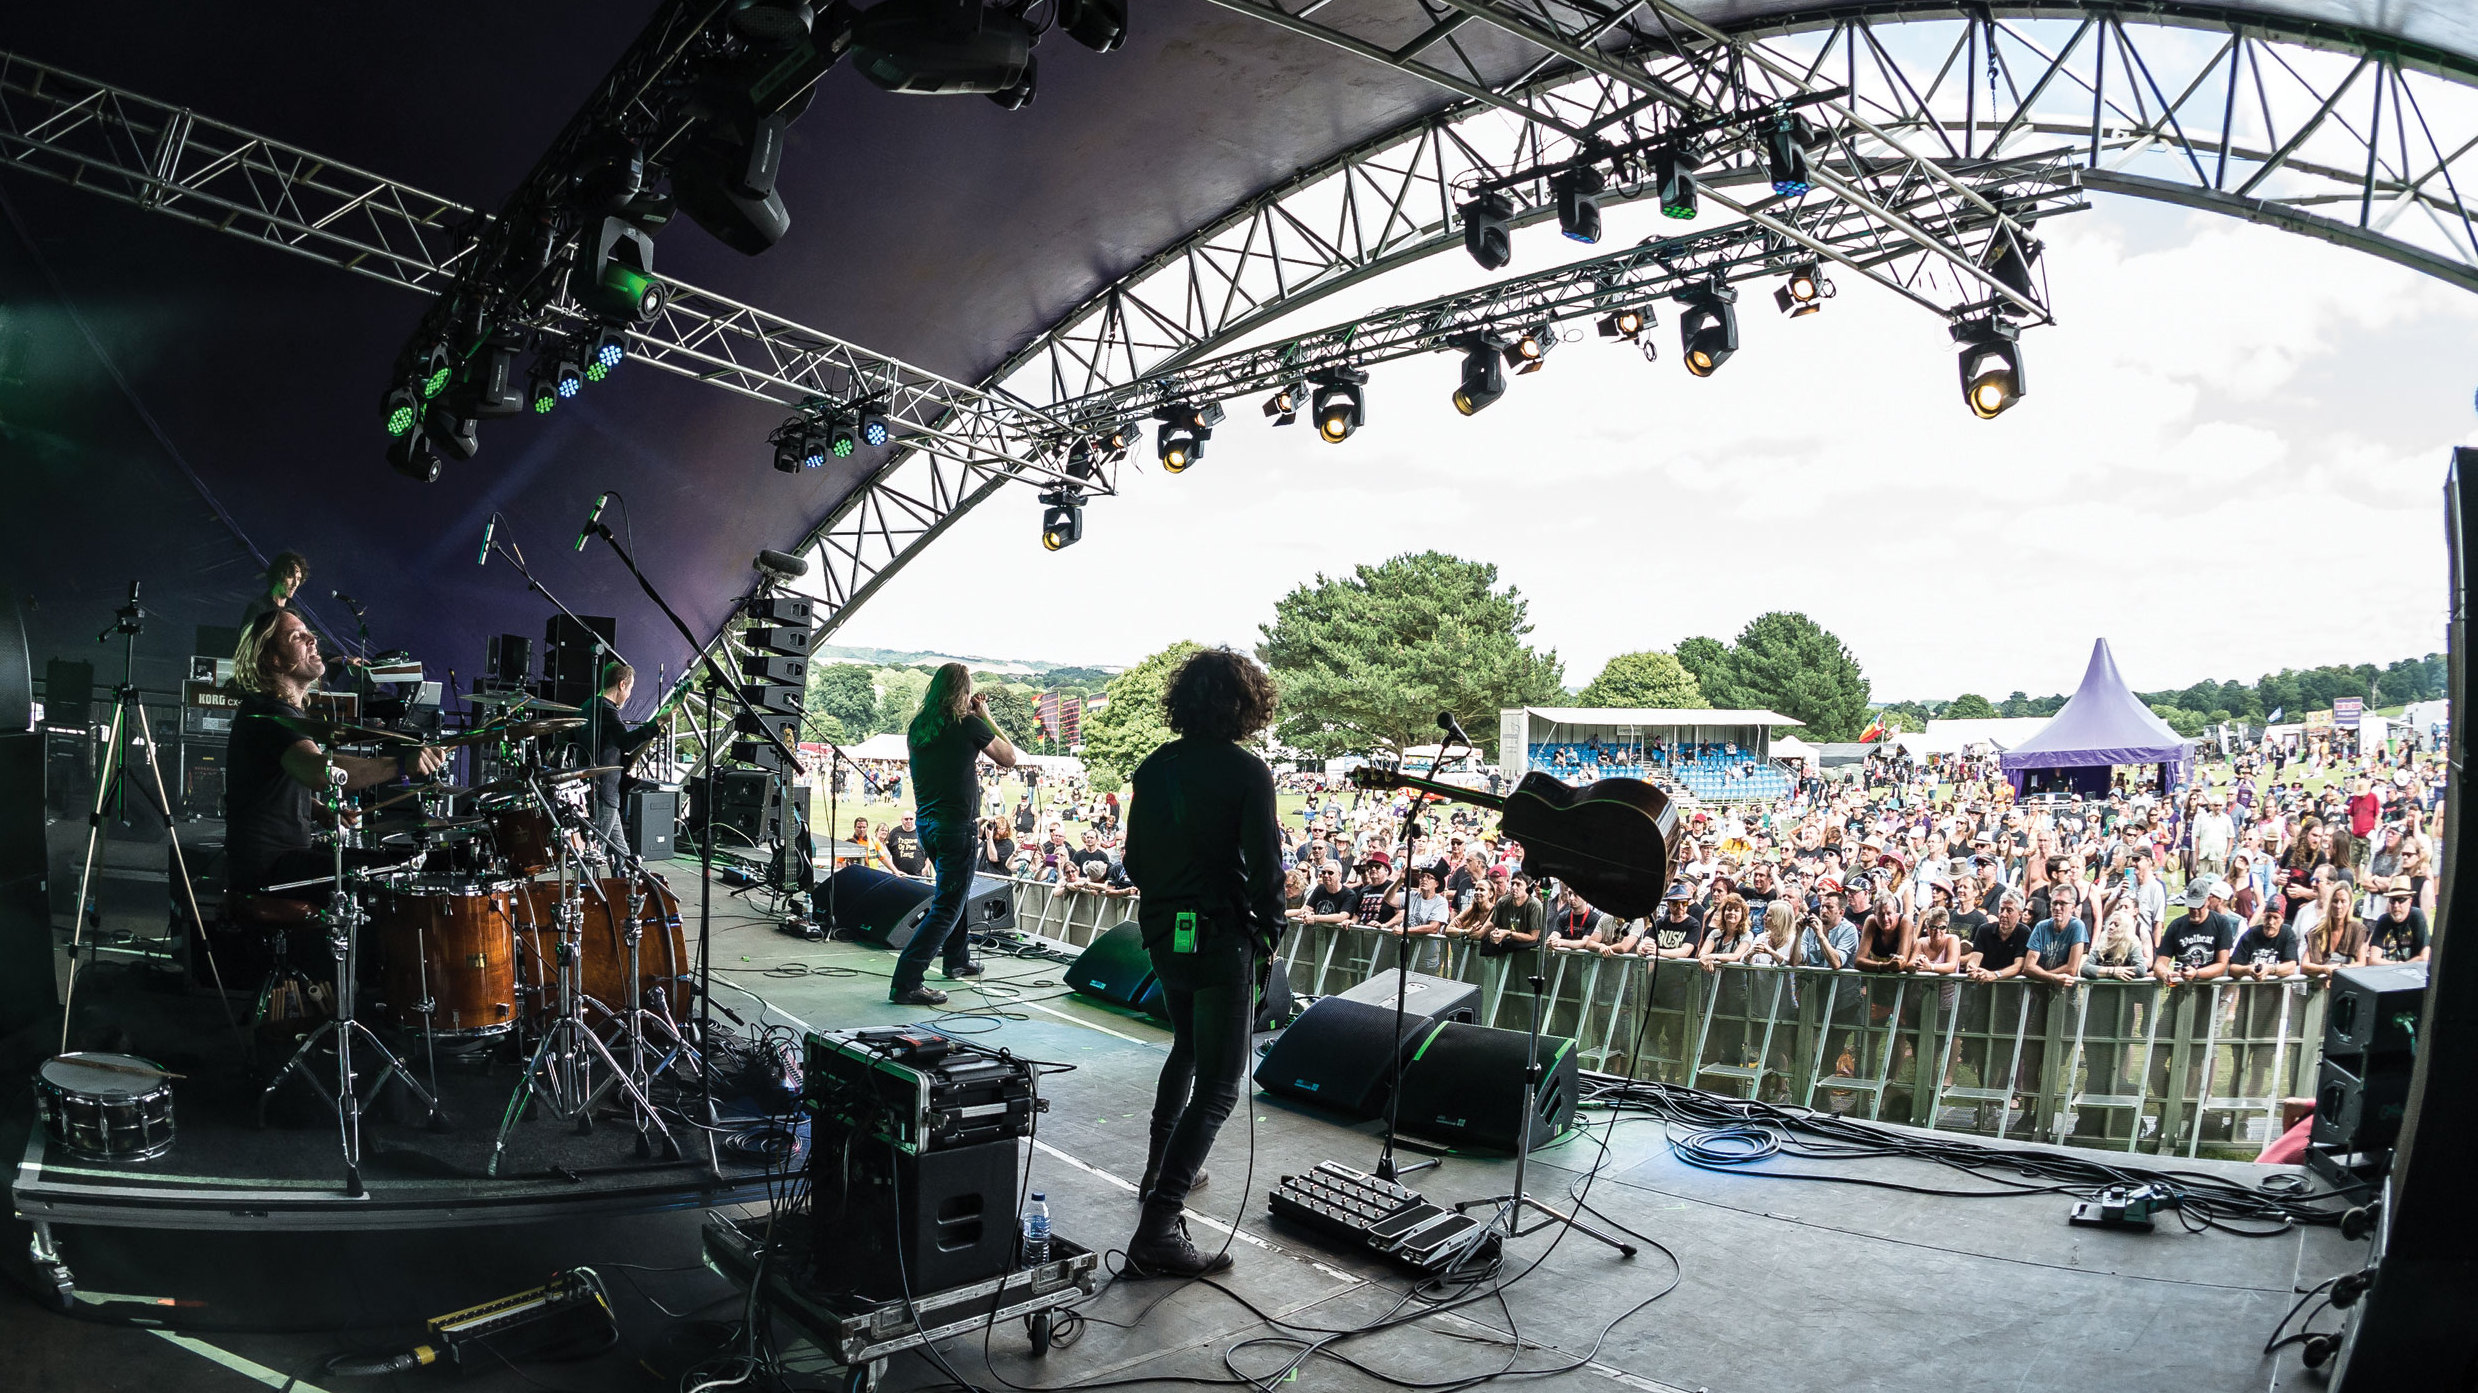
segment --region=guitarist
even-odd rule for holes
[[[1175,1038],[1159,1077],[1137,1230],[1126,1246],[1126,1275],[1196,1277],[1229,1268],[1228,1249],[1206,1256],[1191,1243],[1181,1214],[1187,1197],[1205,1179],[1201,1168],[1219,1130],[1237,1102],[1249,1060],[1255,1004],[1285,920],[1284,870],[1272,775],[1264,762],[1237,743],[1264,729],[1274,715],[1275,695],[1269,676],[1246,655],[1222,647],[1193,654],[1170,679],[1162,702],[1168,726],[1179,737],[1148,755],[1132,776],[1123,867],[1142,892],[1139,919],[1142,937],[1161,986]]]
[[[603,767],[609,771],[594,777],[591,789],[593,820],[598,836],[588,855],[605,861],[626,844],[621,805],[623,771],[660,733],[660,710],[644,724],[630,729],[620,713],[633,695],[635,671],[630,664],[614,659],[605,664],[603,685],[585,710],[586,725],[577,732],[578,756],[586,767]]]

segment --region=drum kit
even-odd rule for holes
[[[438,1130],[448,1125],[437,1095],[438,1055],[477,1056],[505,1048],[525,1064],[500,1123],[488,1170],[495,1176],[515,1125],[533,1104],[583,1134],[601,1113],[626,1111],[640,1155],[678,1159],[679,1143],[654,1101],[654,1079],[674,1070],[692,1084],[702,1073],[702,1056],[682,1026],[697,990],[675,894],[623,844],[614,844],[591,816],[591,781],[616,769],[554,767],[568,734],[585,724],[573,709],[529,697],[468,729],[424,741],[392,730],[313,718],[269,717],[328,748],[487,747],[497,779],[467,787],[437,783],[348,795],[339,769],[326,792],[330,874],[265,888],[273,895],[325,887],[326,901],[310,915],[329,948],[331,975],[282,959],[260,993],[261,1019],[280,992],[325,1002],[328,1017],[302,1038],[260,1091],[258,1114],[295,1078],[307,1084],[336,1116],[348,1195],[361,1196],[361,1116],[393,1078]],[[44,1064],[36,1081],[40,1115],[49,1139],[74,1154],[121,1162],[158,1156],[173,1143],[170,1075],[146,1059],[67,1053]],[[427,1086],[374,1029],[374,1023],[422,1049]]]

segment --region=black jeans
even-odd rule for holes
[[[924,819],[917,825],[923,849],[933,868],[937,885],[928,912],[898,958],[890,990],[897,994],[922,986],[931,957],[943,951],[945,964],[951,971],[969,964],[969,929],[962,924],[962,913],[972,887],[977,850],[970,823],[953,830]]]
[[[1151,1147],[1161,1162],[1153,1202],[1173,1207],[1182,1206],[1221,1128],[1239,1099],[1251,1045],[1254,1008],[1253,949],[1242,934],[1208,932],[1195,953],[1177,954],[1167,938],[1148,952],[1162,988],[1175,1039],[1159,1078],[1151,1128]]]

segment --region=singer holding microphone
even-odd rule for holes
[[[1168,726],[1178,737],[1149,754],[1132,776],[1124,866],[1142,893],[1139,916],[1142,939],[1162,987],[1175,1038],[1158,1080],[1137,1231],[1127,1244],[1125,1275],[1195,1277],[1230,1267],[1228,1250],[1203,1255],[1189,1238],[1182,1212],[1220,1128],[1238,1101],[1249,1058],[1260,966],[1270,962],[1285,920],[1284,874],[1272,772],[1240,743],[1263,729],[1275,714],[1275,692],[1269,676],[1249,656],[1223,648],[1195,652],[1171,677],[1162,700]]]
[[[951,980],[978,977],[982,971],[969,957],[969,930],[961,916],[972,885],[980,795],[978,760],[984,754],[1003,768],[1016,767],[1018,754],[990,719],[986,696],[976,693],[968,667],[953,661],[938,668],[925,691],[922,706],[907,730],[919,841],[934,870],[936,888],[925,917],[896,962],[889,999],[899,1004],[943,1006],[947,994],[925,984],[930,957],[943,952],[945,976]]]

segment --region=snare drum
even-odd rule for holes
[[[117,1161],[143,1161],[163,1155],[174,1142],[172,1081],[151,1061],[123,1054],[75,1053],[48,1060],[37,1069],[34,1084],[38,1114],[47,1137],[69,1152],[88,1158]]]
[[[484,1040],[508,1033],[514,1026],[516,1005],[515,932],[510,910],[515,887],[507,882],[460,876],[401,876],[379,894],[363,941],[362,984],[373,993],[369,1016],[436,1041]]]

